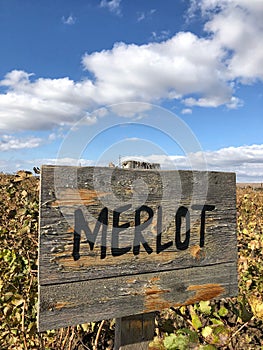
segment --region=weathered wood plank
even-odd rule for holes
[[[219,264],[203,267],[199,267],[155,273],[126,276],[85,281],[54,285],[45,285],[40,287],[39,294],[39,303],[40,311],[38,317],[38,326],[40,331],[57,328],[105,319],[115,318],[159,310],[169,307],[190,304],[203,300],[208,300],[214,298],[221,298],[233,296],[237,295],[237,279],[236,262]]]
[[[172,306],[188,304],[213,298],[233,296],[237,294],[237,262],[235,174],[229,173],[180,171],[132,170],[87,167],[89,168],[43,166],[41,172],[40,221],[39,244],[39,304],[38,327],[40,331],[109,318],[118,318],[130,315],[146,313]]]
[[[77,261],[72,258],[73,249],[74,215],[76,209],[80,208],[89,226],[93,231],[98,216],[104,205],[101,194],[108,192],[101,190],[98,194],[94,189],[94,181],[100,184],[101,178],[94,180],[93,168],[71,168],[67,177],[68,167],[55,168],[50,166],[42,169],[41,209],[40,230],[40,267],[39,272],[40,284],[45,284],[66,282],[123,275],[166,270],[191,266],[206,266],[216,261],[220,263],[236,260],[236,238],[235,178],[234,174],[216,173],[208,173],[208,191],[202,191],[202,173],[196,173],[197,191],[193,193],[193,175],[191,171],[164,172],[148,171],[130,171],[119,169],[115,171],[109,168],[100,169],[100,176],[112,177],[111,189],[120,196],[119,203],[122,199],[129,203],[131,189],[132,182],[141,178],[148,187],[148,197],[145,202],[155,213],[148,228],[142,232],[148,244],[154,251],[150,254],[141,246],[139,255],[134,255],[132,247],[134,238],[135,224],[135,210],[121,213],[120,218],[123,223],[128,222],[130,227],[120,232],[120,247],[131,246],[130,252],[119,256],[112,256],[112,210],[108,210],[108,227],[106,241],[106,257],[101,260],[101,232],[98,233],[93,252],[82,230],[79,253],[80,257]],[[175,243],[175,218],[176,212],[181,205],[189,208],[191,232],[189,247],[185,250],[178,250]],[[200,247],[201,210],[197,206],[203,204],[215,206],[214,211],[206,211],[204,247]],[[162,230],[161,244],[174,242],[160,253],[156,254],[157,246],[157,225],[158,215],[162,217],[162,221],[166,227]],[[163,187],[170,185],[169,190],[164,197]],[[179,186],[173,182],[180,180]],[[200,192],[198,186],[198,179],[200,183]],[[162,205],[162,213],[158,209]],[[221,245],[225,249],[218,249]],[[146,217],[148,213],[142,212]]]

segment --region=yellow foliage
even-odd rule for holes
[[[257,297],[252,295],[249,299],[249,302],[254,315],[256,317],[263,320],[263,303],[261,299],[257,298]]]

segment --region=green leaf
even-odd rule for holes
[[[187,328],[184,328],[180,329],[175,333],[178,334],[188,335],[189,339],[189,342],[193,343],[197,343],[199,338],[198,335],[199,334],[195,331],[193,331]]]
[[[90,323],[84,323],[86,324],[81,324],[81,326],[84,332],[87,332],[90,327]]]
[[[254,296],[251,296],[249,300],[251,308],[253,312],[253,313],[257,318],[262,319],[263,319],[263,305],[262,300]]]
[[[22,305],[24,303],[24,299],[22,298],[18,299],[13,299],[11,302],[13,305],[17,307],[18,306]]]
[[[212,318],[209,320],[215,325],[223,325],[224,324],[220,319]]]
[[[92,322],[90,323],[91,327],[91,331],[94,332],[96,326],[96,322]]]
[[[202,336],[205,338],[211,335],[213,331],[213,329],[209,326],[207,326],[203,328],[202,331]]]
[[[202,324],[199,317],[194,310],[193,306],[192,308],[191,306],[190,313],[192,321],[192,324],[195,330],[197,330],[202,327]]]
[[[181,315],[185,315],[186,313],[186,306],[181,306],[180,308],[180,312],[183,314]]]
[[[210,301],[200,301],[199,306],[200,311],[205,314],[208,315],[212,314],[211,313],[212,308],[211,307],[209,304],[210,304]]]
[[[228,310],[223,306],[221,306],[221,307],[218,312],[218,313],[221,317],[225,317],[228,313]]]
[[[8,292],[4,294],[4,298],[6,302],[7,301],[11,298],[13,297],[13,293],[12,292]]]
[[[189,341],[188,337],[181,334],[177,335],[175,334],[171,334],[165,338],[164,341],[164,345],[167,350],[188,350],[189,348]]]

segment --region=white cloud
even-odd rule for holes
[[[39,147],[43,141],[41,138],[34,137],[20,138],[15,137],[10,135],[3,135],[1,136],[0,137],[0,150],[1,152],[13,150],[28,149]]]
[[[145,19],[146,15],[145,16],[145,12],[141,12],[137,13],[137,21],[140,22]]]
[[[6,94],[0,94],[0,130],[32,130],[49,129],[59,125],[61,126],[73,123],[85,115],[85,108],[92,108],[95,104],[89,97],[89,93],[92,88],[92,81],[83,81],[80,83],[76,83],[68,78],[54,79],[38,79],[34,81],[30,81],[31,75],[21,71],[12,71],[6,75],[5,79],[0,83],[8,88]]]
[[[226,104],[229,109],[236,109],[242,107],[244,105],[244,101],[238,98],[239,97],[232,96],[229,102]]]
[[[140,22],[147,19],[150,19],[152,16],[156,11],[156,9],[151,9],[150,11],[144,12],[138,12],[137,15],[137,21]]]
[[[229,102],[231,98],[231,90],[226,83],[218,79],[217,70],[221,70],[221,64],[217,59],[221,51],[215,46],[211,45],[209,40],[200,40],[194,35],[190,33],[180,33],[169,40],[159,43],[152,43],[140,46],[121,43],[115,45],[112,50],[97,52],[83,57],[83,66],[96,77],[93,81],[88,79],[78,82],[66,78],[54,79],[38,79],[32,80],[32,75],[22,71],[9,72],[1,83],[7,88],[7,92],[0,95],[0,129],[6,130],[11,129],[48,129],[58,125],[70,124],[83,117],[89,111],[98,106],[130,101],[158,102],[162,98],[172,99],[182,95],[194,93],[208,95],[210,100],[220,99],[219,104]],[[197,53],[193,56],[193,50]],[[215,95],[210,94],[213,90]]]
[[[237,175],[237,182],[258,182],[263,183],[263,144],[256,144],[254,145],[246,145],[238,147],[228,147],[213,151],[209,151],[194,153],[187,156],[183,155],[177,155],[155,154],[143,157],[134,155],[122,157],[122,160],[129,159],[137,159],[161,164],[161,169],[165,170],[168,169],[178,170],[197,169],[201,170],[201,165],[203,170],[214,171],[218,171],[235,172]],[[29,160],[12,159],[12,161],[0,160],[0,171],[5,172],[13,172],[19,169],[32,170],[33,166],[40,166],[43,164],[83,166],[108,166],[107,162],[101,162],[97,164],[96,160],[85,159],[65,158],[56,159],[56,158],[33,158]],[[205,170],[203,167],[203,157],[205,157],[207,166]],[[137,141],[135,137],[133,141]],[[18,144],[19,140],[15,143]]]
[[[217,43],[228,52],[227,61],[227,65],[230,79],[239,79],[244,83],[248,83],[258,79],[263,80],[263,67],[262,63],[263,59],[263,2],[259,0],[203,0],[199,1],[192,1],[192,15],[196,8],[200,8],[203,15],[209,18],[205,25],[205,30],[213,35],[213,41]]]
[[[76,23],[76,19],[73,15],[69,15],[68,17],[63,16],[62,19],[62,23],[68,25],[72,25]]]
[[[167,39],[170,35],[170,31],[168,30],[162,30],[162,31],[158,33],[154,31],[151,34],[151,40],[156,41],[162,41]]]
[[[7,73],[2,81],[0,81],[0,86],[4,86],[8,87],[12,89],[13,88],[21,87],[29,84],[30,83],[29,78],[34,75],[33,73],[29,73],[19,70],[14,70],[12,71]]]
[[[73,81],[67,77],[56,79],[35,78],[34,74],[16,70],[8,73],[0,83],[2,93],[0,93],[0,130],[34,130],[51,129],[57,126],[71,125],[85,116],[90,124],[98,119],[89,119],[89,113],[99,107],[124,102],[139,102],[160,103],[164,100],[178,99],[186,105],[186,111],[195,106],[215,108],[223,104],[229,108],[240,108],[243,103],[235,93],[239,84],[250,84],[259,79],[263,80],[263,22],[263,2],[246,0],[201,0],[203,1],[192,1],[191,12],[192,17],[197,6],[206,20],[205,29],[209,35],[202,38],[190,32],[179,32],[168,40],[141,45],[118,43],[111,49],[84,55],[82,59],[83,67],[95,78]],[[120,11],[121,0],[102,0],[99,5],[116,13]],[[155,33],[156,39],[159,33]]]
[[[184,169],[182,170],[191,169],[200,169],[201,165],[203,168],[203,155],[206,160],[206,169],[202,170],[234,172],[237,174],[237,180],[240,182],[263,182],[263,144],[259,145],[255,145],[223,148],[215,151],[208,151],[201,153],[199,152],[190,154],[186,156],[176,155],[172,156],[164,155],[151,155],[143,158],[146,161],[160,163],[162,169]],[[141,158],[143,157],[126,156],[125,159]]]
[[[101,0],[100,5],[100,7],[107,8],[108,8],[109,11],[119,16],[121,16],[121,10],[120,3],[121,5],[121,0]]]
[[[138,103],[121,103],[114,105],[114,104],[110,106],[110,111],[119,116],[128,118],[133,116],[136,114],[138,114],[139,115],[135,117],[138,119],[142,119],[144,114],[143,113],[143,112],[148,111],[152,109],[152,107],[150,104]]]
[[[97,163],[93,160],[82,159],[68,158],[44,158],[42,159],[36,159],[32,161],[28,161],[32,164],[43,165],[57,165],[76,166],[93,166]]]
[[[184,114],[192,114],[192,109],[188,108],[186,108],[182,110],[181,113]]]
[[[50,165],[81,166],[95,166],[96,162],[93,160],[69,158],[63,158],[59,159],[55,158],[38,158],[29,160],[21,159],[12,159],[12,161],[8,160],[0,160],[0,173],[14,173],[19,170],[26,170],[33,171],[33,167],[40,167],[43,165]],[[108,166],[108,164],[100,164],[100,166]]]
[[[230,147],[221,149],[217,151],[209,152],[205,152],[206,157],[209,170],[225,171],[229,171],[236,172],[238,180],[242,182],[263,182],[263,144],[259,145],[255,145],[235,147]]]
[[[106,103],[119,100],[121,95],[123,100],[136,100],[150,102],[176,95],[193,94],[207,95],[208,104],[210,100],[219,100],[218,104],[226,103],[230,101],[232,91],[224,77],[226,74],[226,70],[220,61],[223,54],[219,47],[215,45],[208,39],[200,39],[195,35],[189,32],[181,32],[170,39],[160,43],[152,43],[140,46],[136,45],[127,45],[123,43],[118,43],[110,50],[83,56],[83,64],[86,69],[93,73],[96,78],[96,87],[100,87],[100,92]]]

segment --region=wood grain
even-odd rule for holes
[[[193,303],[201,299],[236,295],[237,288],[236,191],[235,174],[231,173],[179,171],[131,170],[107,168],[42,166],[41,173],[39,251],[39,329],[44,330],[73,324],[158,310],[176,304]],[[93,235],[100,213],[104,212],[107,207],[107,224],[99,228],[94,246],[87,240],[87,232]],[[79,236],[73,234],[77,227],[76,218],[82,217],[83,225]],[[73,238],[79,237],[79,257],[73,254],[76,243]],[[135,249],[135,240],[141,235],[147,244],[140,243]],[[148,222],[149,213],[144,210],[136,213],[142,206],[147,207],[153,216]],[[204,205],[211,209],[202,214],[202,209]],[[139,220],[145,227],[140,232]],[[204,234],[202,239],[200,232],[204,224]],[[127,253],[116,256],[119,251],[125,252],[126,248]]]
[[[203,300],[208,300],[212,298],[221,298],[235,296],[237,292],[237,286],[236,263],[231,263],[217,264],[204,267],[196,267],[179,270],[165,271],[157,273],[151,273],[129,276],[125,276],[61,284],[49,285],[40,286],[39,295],[39,302],[40,308],[38,316],[38,323],[39,331],[75,325],[82,323],[97,321],[104,319],[119,318],[125,316],[160,310],[169,307],[191,304]]]

